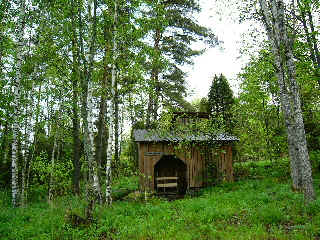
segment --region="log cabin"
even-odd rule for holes
[[[232,149],[234,142],[239,140],[235,137],[225,133],[221,133],[214,136],[210,136],[205,134],[179,134],[172,129],[164,134],[154,129],[136,129],[134,132],[134,138],[138,145],[140,180],[140,188],[143,190],[149,190],[158,192],[175,191],[181,194],[185,193],[187,189],[193,189],[208,186],[211,182],[224,181],[233,182],[233,170]],[[173,121],[179,121],[180,124],[189,124],[193,121],[198,121],[204,118],[209,118],[208,113],[180,113],[174,113]]]

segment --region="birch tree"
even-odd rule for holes
[[[109,115],[109,123],[107,147],[107,151],[106,174],[106,201],[107,205],[111,205],[112,203],[111,188],[111,172],[112,156],[113,150],[112,152],[112,147],[114,131],[114,105],[115,101],[114,100],[116,91],[115,90],[117,87],[117,73],[116,69],[117,51],[117,37],[116,39],[117,33],[116,25],[117,23],[117,1],[115,1],[114,4],[114,17],[113,21],[114,25],[113,32],[113,38],[112,59],[111,84],[111,103],[108,109]]]
[[[95,48],[97,33],[97,0],[93,0],[93,9],[92,8],[92,1],[88,1],[88,9],[89,23],[88,30],[90,38],[88,57],[86,58],[84,50],[84,39],[82,29],[83,26],[82,19],[81,7],[79,7],[79,17],[80,45],[83,65],[82,80],[82,113],[84,133],[84,145],[86,157],[88,163],[89,169],[89,188],[93,187],[94,192],[100,203],[102,203],[101,189],[98,172],[97,165],[94,157],[95,149],[93,131],[94,131],[93,116],[93,98],[92,94],[93,90],[93,82],[92,78],[93,64],[95,52]],[[93,10],[93,17],[91,11]]]
[[[285,3],[281,0],[273,0],[269,1],[263,0],[259,0],[263,22],[266,29],[269,40],[271,44],[271,49],[274,55],[275,61],[276,74],[278,79],[278,83],[280,90],[280,98],[282,110],[284,114],[288,137],[289,156],[290,156],[292,184],[293,189],[302,190],[304,194],[306,202],[309,202],[315,199],[315,195],[313,185],[312,173],[309,158],[301,109],[301,105],[299,93],[299,88],[296,79],[296,72],[293,53],[294,36],[288,31],[288,20],[285,14]]]
[[[72,0],[71,5],[71,24],[72,38],[71,42],[72,46],[72,65],[73,63],[71,76],[72,86],[72,106],[73,138],[73,164],[74,168],[73,179],[73,189],[76,194],[80,195],[80,137],[79,139],[80,132],[79,130],[80,126],[78,102],[79,96],[79,79],[80,75],[79,70],[79,66],[80,56],[76,31],[76,26],[75,19],[76,11],[75,0]]]
[[[319,51],[317,37],[316,38],[317,33],[315,29],[315,25],[313,17],[311,10],[312,9],[312,5],[310,1],[301,0],[297,0],[297,4],[300,15],[297,18],[302,24],[306,39],[310,54],[310,57],[312,61],[315,70],[314,70],[316,78],[317,78],[318,84],[320,87],[320,53]]]
[[[20,112],[20,102],[21,92],[22,84],[21,86],[23,76],[22,73],[23,55],[24,43],[25,13],[26,15],[25,8],[25,0],[19,0],[19,8],[18,23],[16,29],[17,47],[16,48],[17,53],[16,54],[16,74],[14,78],[14,106],[15,112],[13,118],[13,123],[12,130],[13,128],[12,151],[12,162],[11,166],[12,176],[11,182],[12,188],[12,206],[17,207],[19,203],[19,196],[18,173],[18,155],[17,157],[18,149],[18,137],[20,129],[19,130]]]

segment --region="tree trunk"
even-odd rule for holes
[[[93,88],[92,77],[93,63],[95,51],[96,32],[97,24],[96,12],[97,6],[97,0],[94,0],[94,15],[95,16],[91,17],[91,1],[88,5],[89,21],[90,25],[88,30],[92,32],[91,41],[89,51],[89,60],[88,66],[86,59],[84,55],[84,51],[82,31],[82,26],[81,9],[79,6],[79,21],[80,41],[81,53],[83,61],[84,69],[84,74],[82,74],[82,113],[84,133],[84,147],[89,169],[89,184],[93,191],[95,196],[93,197],[98,199],[99,203],[102,203],[101,189],[99,179],[97,166],[96,162],[94,158],[95,149],[93,133],[94,128],[93,121],[93,98],[92,94]],[[89,193],[93,192],[89,188]]]
[[[153,104],[154,102],[153,109],[153,121],[156,121],[158,117],[159,99],[160,91],[161,91],[160,87],[159,78],[159,61],[160,61],[159,57],[160,53],[159,54],[160,48],[161,33],[159,29],[157,29],[155,33],[154,40],[154,49],[156,54],[155,65],[153,66],[152,73],[153,82],[155,86],[155,90],[154,99]]]
[[[29,157],[27,153],[30,146],[31,141],[29,141],[30,135],[31,137],[32,127],[31,125],[32,121],[32,114],[34,111],[35,105],[33,99],[34,94],[35,96],[34,88],[34,84],[32,82],[31,96],[27,96],[27,100],[30,97],[31,99],[31,106],[29,110],[28,106],[29,104],[28,103],[25,107],[25,123],[24,136],[23,157],[23,162],[21,172],[22,170],[21,185],[21,204],[25,206],[26,186],[26,181],[28,162]]]
[[[156,29],[154,36],[153,35],[154,45],[155,56],[152,60],[152,64],[153,64],[151,72],[150,86],[149,93],[149,98],[147,112],[146,124],[148,128],[151,127],[151,121],[156,121],[158,116],[157,111],[158,113],[159,103],[159,93],[160,89],[159,76],[159,52],[160,47],[161,33],[159,29]]]
[[[100,169],[102,165],[102,157],[104,154],[103,149],[104,151],[106,128],[106,119],[107,103],[108,79],[109,75],[108,60],[108,55],[110,51],[109,42],[108,44],[107,29],[105,25],[104,30],[104,39],[105,43],[104,60],[104,71],[102,81],[102,94],[100,99],[99,114],[97,128],[98,129],[96,149],[96,160],[99,167]]]
[[[99,168],[101,168],[102,164],[103,146],[104,145],[103,143],[105,132],[105,121],[106,103],[106,98],[104,94],[102,95],[100,99],[99,114],[97,128],[98,130],[96,144],[96,161],[98,165]]]
[[[36,115],[35,119],[33,139],[31,141],[32,147],[29,153],[28,160],[25,166],[26,175],[25,178],[25,195],[24,197],[26,201],[28,197],[28,191],[30,175],[31,167],[34,156],[34,154],[36,151],[36,145],[38,130],[37,132],[38,127],[40,110],[40,104],[42,87],[42,83],[40,83],[37,99],[37,102],[35,115]]]
[[[308,14],[309,23],[311,31],[311,37],[315,54],[315,55],[317,66],[316,65],[318,77],[320,76],[320,55],[318,47],[318,42],[315,36],[316,32],[314,26],[314,24],[312,14],[310,10],[310,4],[307,9],[307,16]],[[320,82],[320,79],[317,80]]]
[[[275,57],[276,70],[278,78],[278,82],[280,90],[280,97],[282,108],[284,113],[288,136],[289,153],[291,161],[291,175],[293,179],[293,187],[299,189],[303,190],[306,202],[309,202],[315,199],[315,195],[313,187],[313,183],[312,174],[307,147],[303,120],[302,116],[301,105],[298,86],[296,79],[296,73],[293,52],[293,47],[294,39],[288,33],[286,28],[287,20],[285,20],[285,7],[282,0],[273,0],[269,2],[265,0],[259,0],[262,11],[263,20],[272,46],[272,51]]]
[[[16,30],[17,42],[17,49],[16,47],[17,52],[16,75],[14,81],[14,106],[15,112],[13,118],[13,123],[12,130],[13,128],[12,149],[12,161],[11,165],[12,177],[11,181],[12,185],[12,203],[13,207],[17,207],[19,203],[19,196],[18,173],[18,155],[17,157],[18,145],[19,124],[20,118],[20,99],[22,75],[23,54],[23,50],[24,42],[23,38],[25,23],[25,0],[21,0],[19,8],[19,22],[18,26]]]
[[[54,137],[54,145],[52,150],[51,159],[50,177],[48,196],[48,202],[51,203],[53,199],[53,187],[55,183],[54,174],[55,158],[55,154],[57,147],[57,140],[58,136],[57,132],[55,134]],[[58,131],[57,126],[55,130]]]
[[[120,158],[122,151],[122,143],[123,137],[124,121],[124,108],[122,108],[121,112],[120,123],[119,128],[120,126],[120,130],[119,137],[120,135],[119,142],[119,158]]]
[[[117,178],[119,175],[119,165],[120,167],[119,158],[119,99],[117,85],[118,87],[117,80],[117,76],[115,80],[114,95],[114,115],[113,119],[114,123],[114,164],[113,164],[115,168],[114,169],[114,173],[116,173]]]
[[[73,177],[73,185],[74,193],[78,195],[80,194],[80,142],[80,136],[79,138],[80,133],[79,129],[80,127],[78,109],[78,92],[77,87],[78,89],[77,77],[73,79],[73,89],[72,104],[73,102],[72,110],[73,114],[72,119],[73,127],[72,131],[73,135],[73,164],[74,168]]]
[[[117,78],[116,74],[117,74],[116,70],[117,50],[116,28],[117,20],[117,0],[113,3],[115,4],[114,9],[114,19],[113,40],[113,49],[112,54],[113,52],[112,60],[113,60],[112,64],[111,79],[111,103],[109,109],[109,116],[110,116],[109,120],[108,139],[107,151],[106,172],[106,201],[107,205],[111,205],[112,204],[111,187],[111,174],[112,154],[112,150],[114,123],[114,106],[115,90],[117,87],[117,82],[116,78]]]
[[[148,103],[146,117],[146,127],[149,128],[151,127],[151,119],[153,111],[154,101],[153,85],[151,82],[151,88],[149,90]]]
[[[72,121],[73,127],[72,131],[73,137],[73,165],[74,169],[73,174],[73,190],[76,195],[80,195],[80,136],[80,127],[78,102],[79,98],[78,93],[79,71],[79,61],[76,60],[79,59],[79,51],[77,43],[76,31],[75,20],[75,11],[74,0],[72,0],[71,18],[72,24],[72,48],[73,66],[71,79],[72,81]]]
[[[306,37],[310,53],[310,57],[313,63],[315,70],[315,75],[317,78],[318,85],[320,86],[320,56],[317,43],[317,39],[315,37],[315,32],[312,14],[311,15],[310,7],[309,3],[305,3],[302,5],[300,1],[300,0],[297,1],[299,7],[300,15],[301,13],[300,20],[302,23]],[[309,29],[307,23],[307,16],[305,15],[308,15],[310,29],[311,33],[310,34]]]

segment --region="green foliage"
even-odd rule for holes
[[[211,84],[208,96],[208,108],[209,112],[212,116],[213,119],[217,119],[221,118],[223,120],[223,124],[229,132],[231,132],[233,128],[232,111],[231,113],[232,106],[234,102],[233,95],[233,93],[230,87],[226,78],[226,77],[221,74],[219,77],[216,75],[213,77],[212,84]]]
[[[8,207],[6,194],[2,191],[0,196],[4,203],[0,205],[0,236],[4,239],[146,239],[241,239],[316,239],[320,228],[319,201],[316,201],[305,207],[302,194],[291,192],[290,185],[286,182],[280,183],[274,178],[269,177],[262,180],[248,180],[225,184],[203,190],[201,197],[184,199],[169,202],[165,200],[155,199],[147,202],[131,201],[116,201],[110,209],[103,206],[97,206],[93,215],[95,221],[87,226],[72,227],[65,216],[70,210],[83,218],[87,203],[79,198],[66,196],[58,198],[51,205],[35,203],[26,208],[15,209]],[[118,183],[123,186],[128,186],[135,182],[125,178]],[[319,179],[316,179],[316,184],[319,184]]]
[[[247,179],[260,179],[269,177],[273,177],[279,181],[287,181],[290,177],[290,167],[289,160],[284,158],[285,159],[278,159],[274,161],[264,161],[235,163],[234,166],[234,176],[236,180]]]
[[[239,144],[237,146],[237,154],[240,161],[249,161],[275,159],[287,155],[287,144],[285,128],[278,95],[278,90],[273,62],[273,57],[269,51],[261,50],[257,57],[252,57],[250,61],[239,76],[242,81],[240,94],[233,108],[236,124],[234,131],[236,135],[240,138]]]
[[[73,167],[72,162],[68,159],[64,159],[64,161],[56,161],[53,167],[50,162],[46,153],[42,152],[35,160],[33,164],[33,174],[31,192],[30,196],[36,196],[41,199],[41,198],[45,198],[49,184],[50,178],[50,174],[52,174],[54,181],[53,187],[53,191],[55,195],[64,195],[71,192],[71,179]]]
[[[208,100],[206,97],[202,97],[204,98],[192,100],[194,101],[191,103],[194,109],[194,111],[201,112],[208,112],[208,113],[210,112]]]
[[[320,171],[320,150],[315,150],[317,151],[310,151],[309,154],[311,165],[312,163],[312,168],[315,170]]]
[[[188,91],[186,84],[186,73],[183,68],[184,65],[189,65],[193,64],[193,57],[203,54],[204,50],[195,49],[191,44],[198,41],[206,42],[210,46],[214,46],[218,44],[217,38],[210,29],[200,25],[196,19],[192,15],[200,12],[199,2],[186,0],[162,2],[147,1],[146,13],[147,17],[147,27],[149,28],[152,39],[148,57],[151,59],[151,64],[147,64],[149,74],[151,79],[148,83],[149,104],[153,105],[160,101],[167,108],[190,110],[191,106],[184,99]],[[157,107],[156,107],[151,111],[158,111]]]

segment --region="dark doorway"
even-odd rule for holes
[[[185,194],[187,187],[187,167],[184,162],[173,155],[165,155],[157,162],[154,168],[154,181],[155,190],[159,193],[163,192],[164,193],[170,193]]]

